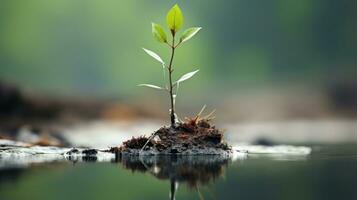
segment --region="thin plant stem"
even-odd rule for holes
[[[175,34],[173,34],[173,36],[171,48],[171,56],[168,68],[169,81],[169,85],[170,101],[171,106],[170,113],[171,126],[174,126],[176,121],[175,112],[174,97],[173,90],[172,75],[173,71],[172,66],[174,57],[175,49]]]

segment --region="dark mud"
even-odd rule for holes
[[[165,154],[228,154],[231,152],[231,148],[224,140],[224,135],[223,131],[218,129],[213,125],[210,124],[208,120],[200,120],[195,118],[193,119],[189,119],[182,123],[178,123],[174,126],[160,128],[149,137],[142,136],[133,138],[124,142],[119,148],[113,148],[112,151],[117,153],[142,154],[152,154],[154,155]]]

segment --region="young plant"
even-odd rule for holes
[[[171,56],[167,65],[160,56],[154,52],[150,50],[143,48],[146,53],[156,60],[162,65],[163,71],[163,76],[165,84],[163,87],[150,84],[141,84],[138,86],[143,86],[155,89],[167,91],[169,93],[170,101],[170,116],[171,126],[174,126],[176,122],[178,122],[177,116],[175,113],[175,103],[180,83],[181,83],[189,79],[196,74],[200,70],[196,70],[183,75],[177,81],[173,82],[173,74],[174,70],[173,63],[175,54],[175,50],[182,44],[191,39],[194,35],[200,31],[201,27],[195,27],[189,28],[183,31],[178,41],[176,35],[183,25],[184,19],[182,12],[179,6],[176,4],[168,11],[166,18],[167,25],[170,31],[171,35],[171,41],[169,41],[165,32],[163,28],[158,24],[152,22],[152,33],[155,39],[159,42],[168,45],[171,51]],[[168,86],[166,83],[166,71],[167,69],[168,82]]]

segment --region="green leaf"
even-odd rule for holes
[[[184,81],[189,79],[196,74],[199,70],[195,70],[197,71],[190,72],[185,74],[186,75],[181,76],[181,78],[175,82],[177,83],[175,84],[178,84]]]
[[[201,30],[201,27],[191,27],[193,28],[189,28],[184,31],[180,39],[180,41],[181,43],[185,42],[190,39],[197,33]]]
[[[165,62],[164,64],[164,62],[159,55],[152,51],[144,48],[143,49],[145,52],[156,60],[159,61],[162,65],[164,69]]]
[[[152,33],[155,39],[159,41],[159,42],[166,43],[167,41],[167,37],[165,32],[162,27],[158,24],[154,23],[152,23]]]
[[[147,87],[155,89],[161,90],[164,88],[155,85],[149,84],[140,84],[137,86],[146,87]]]
[[[167,14],[166,18],[167,24],[170,29],[172,33],[173,34],[174,34],[182,27],[184,19],[183,16],[182,12],[180,8],[176,3],[169,11]]]

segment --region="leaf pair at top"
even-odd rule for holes
[[[182,12],[180,8],[176,3],[169,11],[167,14],[166,19],[167,24],[171,31],[173,35],[182,27],[184,19]]]
[[[180,8],[176,3],[169,11],[166,17],[167,26],[168,26],[173,36],[177,33],[180,28],[182,27],[184,19],[182,12]],[[162,43],[168,43],[166,34],[164,30],[159,24],[153,23],[152,24],[152,33],[155,39]],[[201,28],[202,27],[193,27],[184,31],[181,37],[180,38],[180,43],[181,43],[185,42],[193,37]]]

